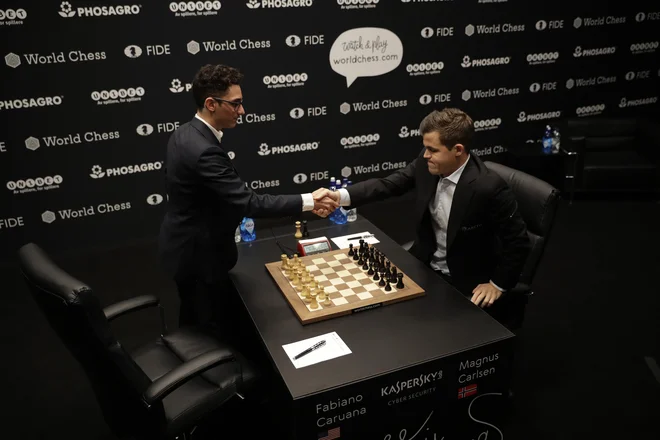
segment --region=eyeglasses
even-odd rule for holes
[[[234,111],[237,111],[239,107],[241,107],[243,105],[243,101],[242,100],[236,101],[232,101],[221,99],[222,98],[210,97],[213,99],[218,102],[224,102],[229,104],[233,107]]]

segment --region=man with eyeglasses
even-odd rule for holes
[[[218,324],[225,329],[234,314],[229,292],[233,289],[227,274],[237,261],[237,250],[234,236],[236,228],[243,217],[276,217],[292,215],[305,211],[331,212],[339,205],[327,196],[328,190],[317,190],[313,194],[281,195],[258,194],[248,188],[235,169],[222,143],[223,130],[235,127],[240,116],[245,114],[240,84],[244,75],[236,69],[222,65],[205,65],[196,73],[192,85],[192,92],[197,111],[193,119],[179,127],[169,138],[165,163],[168,200],[166,213],[160,229],[159,246],[163,266],[176,282],[180,298],[179,325]]]

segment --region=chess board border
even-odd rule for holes
[[[369,298],[358,302],[324,308],[318,311],[310,311],[301,299],[297,291],[291,287],[290,283],[281,269],[281,261],[266,263],[266,268],[273,278],[285,299],[303,325],[350,314],[364,310],[368,310],[425,295],[425,291],[404,273],[403,281],[405,288],[390,296]],[[347,248],[331,251],[298,258],[307,266],[313,265],[312,260],[322,257],[348,253]]]

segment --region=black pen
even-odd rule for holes
[[[326,344],[326,340],[322,340],[311,347],[307,349],[295,356],[294,357],[293,359],[296,360],[304,356],[321,347]]]
[[[368,235],[360,236],[350,237],[346,239],[347,241],[356,240],[373,237],[374,235],[375,234],[370,234]]]

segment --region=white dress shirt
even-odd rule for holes
[[[306,194],[301,194],[303,206],[302,207],[302,211],[310,211],[314,209],[314,201],[313,197],[311,193],[304,193]],[[223,131],[217,130],[206,121],[202,118],[196,112],[195,117],[203,122],[212,132],[217,139],[220,144],[223,136]]]

